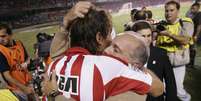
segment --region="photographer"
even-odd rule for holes
[[[32,100],[28,99],[29,95],[33,94],[33,90],[32,89],[29,85],[29,80],[30,82],[31,78],[27,69],[27,65],[29,64],[29,57],[23,45],[20,41],[15,41],[17,40],[12,39],[12,34],[13,34],[11,30],[8,26],[4,24],[0,24],[0,68],[1,66],[0,71],[8,85],[8,88],[20,99],[18,100],[26,101],[30,101]]]
[[[180,5],[178,2],[174,1],[170,1],[165,4],[165,12],[166,24],[164,24],[164,30],[159,31],[159,35],[158,35],[156,44],[157,46],[166,50],[167,50],[170,62],[172,64],[176,82],[177,90],[177,95],[181,101],[190,101],[191,97],[185,90],[183,86],[183,83],[185,75],[186,68],[185,65],[189,63],[189,45],[191,41],[191,37],[193,33],[193,23],[191,19],[185,18],[178,18],[179,13]]]
[[[32,82],[35,93],[37,93],[38,96],[42,96],[41,85],[40,85],[42,81],[42,74],[46,72],[48,68],[48,67],[52,60],[51,61],[50,54],[50,46],[53,38],[54,37],[45,33],[39,33],[36,35],[37,41],[38,42],[34,44],[34,48],[35,52],[34,51],[35,57],[31,62],[28,69],[30,70],[28,71],[32,71]]]
[[[34,44],[35,53],[34,51],[35,56],[35,60],[39,60],[42,59],[42,63],[43,62],[45,63],[45,67],[49,67],[48,66],[51,62],[52,61],[50,57],[50,46],[53,38],[54,37],[45,33],[38,33],[36,37],[37,37],[37,42],[38,43]],[[45,70],[46,72],[46,69]]]

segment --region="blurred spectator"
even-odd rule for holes
[[[194,17],[192,19],[194,23],[194,32],[193,37],[194,41],[198,43],[200,46],[201,42],[201,12],[199,11],[200,9],[200,4],[198,3],[194,3],[192,6],[193,10],[191,10],[193,13]]]
[[[147,16],[147,21],[151,24],[155,24],[156,22],[152,17],[153,15],[151,10],[147,10],[146,12]]]
[[[134,21],[141,20],[147,20],[147,15],[145,11],[139,10],[139,12],[138,10],[134,16]]]
[[[134,23],[134,17],[136,13],[138,10],[136,9],[132,9],[130,15],[132,23],[133,21]]]
[[[192,37],[193,42],[190,44],[190,62],[187,66],[187,67],[194,68],[194,65],[196,53],[196,45],[195,47],[196,42],[201,43],[201,39],[200,35],[201,31],[201,12],[199,11],[200,7],[200,4],[196,2],[197,3],[192,4],[191,8],[190,9],[187,13],[186,16],[191,18],[193,20],[194,24],[194,33]]]
[[[131,28],[135,20],[135,18],[134,18],[136,13],[139,11],[136,9],[132,9],[130,13],[130,15],[131,21],[130,21],[126,24],[124,24],[124,31],[132,30],[131,29]]]

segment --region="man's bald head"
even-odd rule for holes
[[[118,36],[113,40],[111,45],[105,50],[108,54],[112,54],[113,55],[121,58],[128,61],[128,62],[132,64],[135,63],[141,63],[139,64],[144,65],[146,63],[148,56],[148,52],[147,48],[145,44],[142,40],[143,40],[143,38],[139,36],[134,32],[128,31],[130,32],[124,32],[124,34]]]

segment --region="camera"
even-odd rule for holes
[[[34,90],[38,96],[42,96],[42,94],[43,94],[41,89],[42,87],[41,88],[41,83],[43,80],[42,74],[45,73],[44,67],[45,69],[45,64],[43,63],[43,59],[41,58],[39,59],[31,60],[30,63],[28,70],[32,72],[32,81],[31,82],[33,85]]]
[[[165,26],[168,25],[166,21],[163,20],[158,23],[153,24],[153,31],[158,32],[160,32],[166,30]]]
[[[36,54],[40,57],[47,57],[49,55],[51,42],[52,42],[53,36],[49,35],[45,33],[38,33],[36,37],[37,39],[37,43],[35,45],[35,49],[38,49],[38,54]]]
[[[37,57],[35,59],[31,59],[30,62],[29,67],[28,65],[28,70],[31,71],[32,75],[32,82],[31,82],[33,85],[34,90],[38,96],[42,96],[41,83],[43,80],[42,74],[45,73],[46,68],[47,64],[45,62],[48,57],[49,57],[50,49],[50,45],[52,41],[53,38],[54,37],[45,33],[38,33],[36,37],[37,38],[37,42],[38,43],[34,44],[34,49],[37,50],[36,55],[37,53]]]

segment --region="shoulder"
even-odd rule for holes
[[[185,17],[180,19],[184,22],[188,22],[193,23],[192,19],[187,17]]]
[[[135,67],[133,67],[124,61],[116,57],[112,56],[104,55],[100,55],[102,56],[94,56],[97,58],[92,60],[95,61],[95,64],[101,73],[104,80],[104,81],[108,82],[106,81],[110,78],[111,80],[115,78],[121,80],[123,80],[120,78],[124,78],[125,83],[127,81],[131,83],[136,83],[136,81],[142,82],[146,84],[151,85],[152,79],[152,78],[149,73],[146,73]]]
[[[193,19],[193,20],[195,23],[200,22],[201,18],[200,20],[201,14],[201,12],[197,13]]]
[[[198,17],[201,17],[201,12],[199,12],[195,15]]]
[[[99,56],[95,55],[86,55],[85,58],[91,61],[91,59],[94,63],[95,64],[101,67],[112,67],[110,68],[114,67],[119,68],[117,67],[121,68],[119,67],[125,67],[129,64],[128,63],[121,59],[117,57],[111,55],[105,54],[103,55],[97,55]]]
[[[155,53],[159,55],[162,55],[167,54],[167,51],[164,49],[158,47],[152,46],[150,48],[151,53]]]
[[[19,40],[13,40],[16,45],[20,45],[23,46],[23,43]]]
[[[0,60],[2,60],[2,58],[6,58],[5,57],[0,51]]]
[[[179,21],[180,25],[186,28],[190,28],[188,27],[192,28],[194,24],[193,23],[192,19],[187,17],[183,17],[185,18],[181,18]]]

